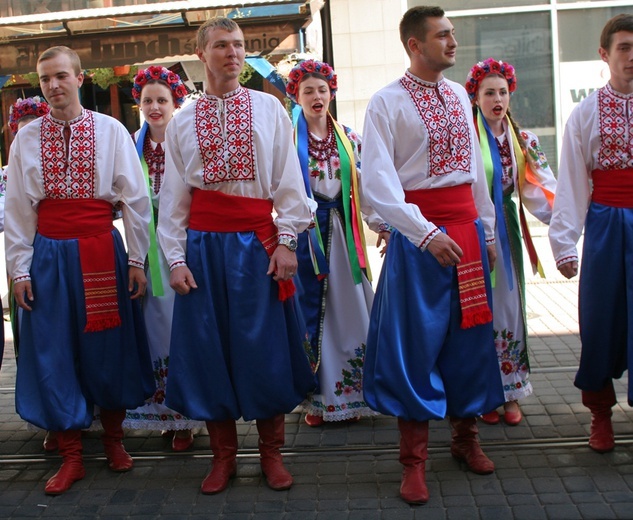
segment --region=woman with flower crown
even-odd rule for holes
[[[12,104],[9,110],[9,127],[13,137],[17,136],[18,131],[32,121],[49,113],[50,108],[47,102],[39,96],[34,96],[23,99],[19,98]],[[16,360],[18,356],[19,342],[19,327],[18,308],[11,296],[9,297],[10,309],[10,314]],[[0,232],[4,230],[4,207],[7,177],[6,176],[6,166],[2,170],[2,175],[0,179]],[[54,432],[47,431],[43,443],[44,451],[51,452],[58,450],[58,443]],[[1,338],[2,344],[0,348],[0,366],[1,366],[4,347],[4,328],[0,327]],[[11,287],[8,295],[12,295]]]
[[[525,286],[521,234],[534,272],[543,273],[526,222],[524,207],[544,224],[549,224],[556,185],[555,179],[537,138],[533,133],[518,128],[509,111],[510,95],[515,91],[517,83],[514,67],[507,63],[489,58],[472,66],[465,85],[472,103],[490,192],[497,213],[496,226],[497,260],[493,277],[493,325],[495,342],[505,397],[504,420],[508,425],[517,425],[523,417],[517,400],[532,394],[533,389],[529,379],[529,359],[527,347],[527,333],[525,299]],[[489,424],[497,424],[500,419],[496,409],[482,415],[482,420]]]
[[[155,229],[158,219],[158,208],[165,164],[165,154],[164,150],[165,130],[175,111],[184,103],[187,89],[177,74],[162,66],[153,65],[137,72],[131,92],[145,119],[142,127],[133,135],[139,157],[148,180],[154,211],[150,225],[150,247],[148,255],[148,288],[143,303],[143,309],[154,372],[156,387],[154,395],[141,407],[127,411],[123,426],[132,429],[159,430],[172,439],[172,450],[185,451],[193,445],[193,429],[200,428],[205,424],[190,419],[164,405],[166,380],[168,375],[171,328],[175,291],[169,286],[169,269],[161,249],[156,244]]]
[[[362,222],[362,215],[371,229],[379,234],[378,245],[389,240],[390,228],[370,207],[362,206],[359,185],[361,139],[355,132],[337,122],[327,110],[337,90],[336,74],[329,64],[313,60],[305,60],[296,65],[289,74],[286,90],[288,97],[301,106],[295,130],[295,140],[308,196],[318,203],[313,227],[299,236],[297,253],[299,262],[300,302],[308,327],[315,359],[314,365],[319,386],[308,402],[306,424],[317,427],[325,422],[352,420],[376,414],[366,405],[362,391],[362,377],[365,345],[373,294]]]

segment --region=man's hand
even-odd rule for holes
[[[29,305],[26,300],[30,302],[34,301],[31,282],[29,279],[24,281],[16,282],[13,286],[13,294],[19,307],[30,312],[33,308]]]
[[[390,239],[391,233],[387,231],[382,231],[378,233],[378,237],[376,245],[378,249],[383,241],[384,245],[380,251],[380,256],[383,257],[386,253],[388,244]]]
[[[131,295],[131,299],[137,299],[142,297],[146,293],[147,280],[143,269],[135,266],[129,266],[129,279],[128,290]]]
[[[489,269],[491,273],[494,269],[497,257],[496,248],[494,244],[490,244],[492,245],[487,245],[487,253],[489,264]]]
[[[560,273],[568,279],[575,277],[578,273],[578,261],[574,260],[574,261],[564,263],[557,267]]]
[[[285,245],[279,245],[275,250],[270,259],[267,275],[273,274],[273,278],[275,281],[291,279],[297,271],[298,263],[295,252],[291,252]]]
[[[185,295],[189,293],[191,289],[197,289],[197,285],[191,272],[187,266],[178,266],[171,271],[170,278],[170,285],[179,295]]]
[[[427,249],[436,259],[442,267],[448,267],[458,265],[463,254],[463,252],[457,243],[446,234],[440,231],[428,244]]]

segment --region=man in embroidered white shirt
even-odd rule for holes
[[[8,273],[14,281],[14,295],[23,312],[20,322],[20,356],[16,385],[16,408],[22,419],[56,433],[63,465],[44,487],[47,494],[60,495],[85,475],[82,459],[81,429],[89,428],[97,404],[104,431],[102,438],[109,467],[115,471],[129,471],[134,463],[122,445],[124,409],[141,405],[153,393],[153,375],[138,299],[144,294],[146,282],[143,266],[149,242],[148,228],[150,204],[145,181],[127,130],[115,119],[82,108],[78,93],[84,79],[78,55],[67,47],[51,47],[41,54],[36,65],[41,87],[52,111],[21,129],[11,147],[8,174],[5,237]],[[129,255],[112,221],[113,205],[122,202]]]
[[[476,417],[504,402],[493,338],[489,268],[494,262],[494,209],[489,197],[468,97],[462,86],[444,78],[442,72],[454,64],[457,46],[452,25],[440,7],[417,7],[408,10],[400,24],[401,39],[412,63],[405,75],[376,93],[369,102],[365,120],[362,188],[370,206],[396,229],[389,244],[372,311],[364,370],[364,392],[369,406],[382,413],[397,416],[401,435],[400,460],[404,467],[400,495],[407,503],[424,503],[429,499],[425,479],[429,420],[449,416],[453,431],[451,453],[479,475],[494,472],[494,465],[481,450],[477,438]]]
[[[205,95],[178,113],[167,126],[165,178],[161,194],[157,236],[171,269],[170,285],[176,290],[166,405],[192,418],[206,421],[213,456],[213,467],[200,489],[205,495],[222,491],[236,472],[237,435],[235,421],[240,418],[257,421],[262,469],[269,487],[277,490],[288,489],[293,482],[278,450],[284,445],[284,415],[302,402],[315,383],[304,348],[305,328],[299,325],[292,278],[297,269],[296,236],[310,224],[311,216],[292,139],[291,121],[280,102],[272,96],[241,87],[238,80],[245,59],[244,36],[238,25],[228,18],[214,18],[199,27],[196,51],[206,70]],[[273,207],[277,215],[275,222],[271,214]]]
[[[628,403],[633,406],[633,384],[630,377],[633,360],[633,281],[631,249],[633,242],[633,153],[631,148],[633,97],[633,15],[621,14],[608,21],[601,34],[599,52],[601,59],[608,64],[610,72],[609,82],[582,101],[571,114],[566,125],[561,154],[557,190],[549,233],[550,241],[558,269],[568,279],[578,274],[578,256],[576,245],[584,226],[585,231],[581,275],[579,283],[579,322],[582,347],[580,365],[574,384],[582,391],[582,402],[592,413],[589,446],[600,454],[614,449],[614,434],[611,422],[612,406],[617,402],[612,382],[629,369]]]

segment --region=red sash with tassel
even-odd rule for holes
[[[468,328],[492,322],[492,314],[487,298],[480,246],[476,229],[473,223],[478,217],[472,194],[472,189],[470,183],[453,187],[422,190],[405,191],[405,202],[416,204],[427,220],[432,221],[435,225],[444,227],[447,233],[462,249],[463,255],[457,267],[457,273],[461,312],[462,310],[461,328]]]
[[[278,246],[278,233],[272,217],[273,204],[270,200],[230,195],[218,191],[193,189],[189,222],[189,228],[196,231],[207,232],[224,232],[228,233],[247,232],[254,232],[270,258]],[[292,280],[279,280],[279,299],[283,301],[294,295],[295,291],[295,286]]]
[[[622,208],[633,208],[633,169],[620,169],[618,170],[592,170],[592,176],[593,184],[592,201],[607,206]]]
[[[95,332],[117,327],[121,325],[121,319],[119,313],[116,282],[114,242],[111,233],[113,228],[112,219],[112,204],[104,200],[92,199],[44,199],[38,205],[38,232],[45,237],[58,240],[71,239],[78,239],[80,259],[85,296],[86,318],[85,332]]]

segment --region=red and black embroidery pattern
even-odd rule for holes
[[[502,143],[499,138],[495,138],[498,148],[502,166],[502,175],[501,182],[504,187],[512,183],[512,157],[508,139],[503,139]]]
[[[436,84],[422,82],[407,72],[401,80],[401,84],[408,93],[427,132],[429,141],[428,152],[430,176],[437,176],[444,175],[457,171],[470,174],[471,158],[471,140],[466,113],[462,104],[457,96],[444,80]]]
[[[248,90],[240,87],[232,94],[220,99],[204,96],[198,100],[195,112],[195,122],[198,145],[203,165],[203,178],[205,185],[228,181],[235,181],[254,180],[256,167],[253,140],[252,100]]]
[[[625,96],[616,92],[608,84],[598,91],[598,106],[601,143],[599,154],[600,169],[604,170],[633,168],[633,134],[630,130],[629,118],[632,108],[633,96]]]
[[[58,199],[81,198],[95,198],[94,174],[95,170],[95,128],[94,117],[90,111],[85,111],[78,121],[70,123],[70,136],[68,140],[68,151],[64,137],[64,123],[53,120],[50,116],[43,117],[41,127],[41,159],[43,174],[45,194],[47,198]]]

